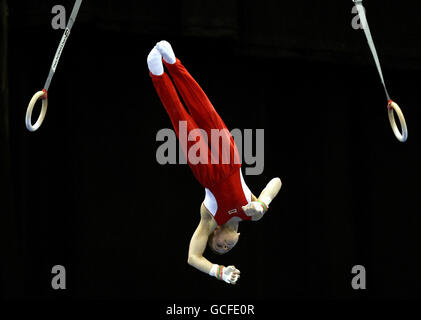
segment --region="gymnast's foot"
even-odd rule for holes
[[[168,42],[164,40],[159,42],[158,42],[156,46],[157,49],[160,53],[165,61],[166,62],[169,64],[173,64],[176,62],[176,58],[173,50],[169,42]]]
[[[163,74],[164,70],[162,61],[162,57],[156,46],[151,50],[147,58],[147,62],[149,70],[153,75],[159,76]]]

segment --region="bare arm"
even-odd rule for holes
[[[253,221],[256,221],[261,219],[268,208],[270,203],[276,196],[280,190],[282,186],[282,181],[278,178],[273,178],[267,185],[260,194],[258,199],[252,193],[252,202],[247,205],[243,207],[243,209],[247,215],[251,216]]]
[[[203,256],[204,251],[205,251],[209,235],[212,231],[211,221],[205,217],[204,218],[202,213],[202,218],[191,239],[189,248],[188,259],[188,264],[203,272],[209,274],[213,264],[204,257]]]
[[[207,211],[207,210],[202,203],[201,212],[201,220],[192,237],[190,243],[188,257],[188,264],[201,271],[217,278],[231,284],[235,284],[240,276],[240,271],[233,266],[226,267],[212,263],[203,256],[208,240],[209,236],[216,228],[216,223]]]
[[[274,199],[280,190],[282,186],[282,182],[281,182],[280,178],[273,178],[267,185],[263,190],[259,196],[258,200],[263,201],[268,207],[270,203],[273,199]]]

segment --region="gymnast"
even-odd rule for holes
[[[272,179],[256,199],[245,183],[241,171],[238,151],[233,138],[204,92],[175,55],[171,46],[167,41],[159,41],[147,56],[147,63],[155,89],[170,118],[179,140],[181,124],[185,124],[189,139],[181,144],[186,159],[195,177],[205,189],[205,198],[200,208],[200,222],[191,239],[188,254],[188,263],[195,268],[229,284],[235,284],[240,277],[240,272],[234,265],[226,267],[212,263],[203,256],[207,244],[214,253],[223,254],[228,252],[235,246],[239,239],[238,227],[240,221],[255,221],[260,220],[268,209],[271,202],[279,192],[282,184],[279,178]],[[200,151],[203,147],[209,152],[200,155],[200,161],[194,161],[189,157],[192,146],[197,143],[207,144],[201,146]],[[201,139],[200,132],[209,137],[214,135],[216,129],[218,133],[218,140],[213,139],[209,142],[205,139]],[[184,107],[175,88],[176,88],[188,109],[188,113]],[[196,139],[190,139],[190,134],[194,132]],[[164,64],[170,74],[164,73]]]

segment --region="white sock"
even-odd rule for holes
[[[154,75],[159,76],[163,74],[164,70],[163,64],[162,61],[162,57],[160,53],[155,46],[151,51],[148,56],[147,59],[147,64],[150,72]]]
[[[163,40],[159,42],[158,42],[156,46],[156,47],[162,56],[166,63],[173,64],[176,62],[176,58],[173,50],[169,42]]]

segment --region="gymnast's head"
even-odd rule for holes
[[[224,226],[218,226],[210,235],[208,239],[208,246],[214,253],[222,255],[230,251],[237,243],[239,239],[240,233],[229,227],[222,225]]]

